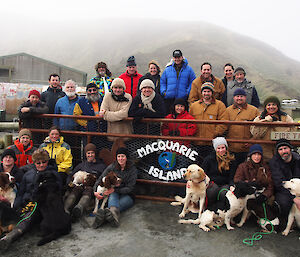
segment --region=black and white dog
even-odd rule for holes
[[[230,223],[234,223],[233,219],[243,211],[241,221],[236,225],[240,227],[244,224],[249,212],[247,209],[247,203],[248,199],[253,199],[259,194],[263,192],[264,188],[261,188],[255,183],[239,182],[234,185],[228,188],[224,188],[224,191],[220,193],[216,203],[212,205],[207,208],[214,216],[217,215],[222,219],[224,219],[224,223],[225,223],[228,230],[234,230]],[[213,215],[211,219],[207,219],[208,221],[213,219]],[[200,224],[201,226],[206,225],[204,224]]]

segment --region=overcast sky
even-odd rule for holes
[[[152,18],[181,21],[205,21],[260,40],[269,44],[293,59],[300,61],[300,0],[286,0],[282,1],[270,0],[159,0],[86,0],[82,1],[66,0],[53,0],[49,1],[27,0],[15,0],[13,1],[1,1],[0,13],[3,26],[3,18],[8,17],[15,17],[16,22],[19,15],[49,20],[59,19],[62,20],[106,18],[122,17],[133,18]]]

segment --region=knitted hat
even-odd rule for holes
[[[111,86],[112,89],[114,86],[122,86],[124,89],[125,91],[126,88],[124,80],[120,78],[115,78],[112,83]]]
[[[96,88],[97,90],[97,85],[93,83],[89,83],[86,87],[86,91],[88,91],[88,89],[92,88]]]
[[[150,67],[151,64],[155,65],[157,67],[158,73],[158,75],[161,71],[161,70],[157,61],[153,60],[152,60],[148,63],[148,67]]]
[[[241,95],[246,96],[247,95],[244,89],[240,88],[238,88],[234,91],[234,95],[233,96]]]
[[[28,129],[21,129],[19,132],[19,140],[22,136],[26,135],[30,137],[31,140],[32,136],[32,135],[30,130]]]
[[[132,66],[136,66],[135,57],[134,56],[130,56],[127,60],[127,64],[126,67]]]
[[[39,100],[41,96],[39,91],[35,90],[31,90],[29,93],[28,98],[32,95],[34,95],[38,96]]]
[[[49,154],[45,149],[41,148],[38,149],[33,152],[32,157],[33,162],[42,161],[49,161],[50,159]]]
[[[181,50],[174,50],[173,53],[173,57],[181,57],[182,55],[182,54]]]
[[[295,148],[292,146],[294,145],[291,145],[290,141],[286,139],[282,138],[278,140],[275,146],[276,148],[276,152],[278,151],[278,147],[279,148],[282,146],[287,146],[291,149]]]
[[[206,82],[202,84],[201,88],[201,92],[205,89],[210,89],[213,93],[214,91],[214,85],[213,84],[209,82]]]
[[[216,138],[212,140],[213,146],[216,152],[217,147],[220,145],[224,144],[228,150],[228,144],[225,138],[223,137],[216,137]]]
[[[265,108],[267,104],[273,102],[271,103],[275,103],[279,109],[281,105],[279,99],[275,96],[271,96],[267,98],[266,98],[264,102],[264,106]]]
[[[179,104],[184,106],[186,111],[187,109],[187,103],[184,99],[180,98],[176,98],[178,99],[175,99],[174,104],[174,109],[176,105]]]
[[[262,145],[256,144],[255,144],[251,146],[249,150],[248,156],[250,156],[255,153],[261,153],[259,154],[263,155],[263,150],[261,146]]]
[[[99,68],[103,68],[107,69],[107,67],[106,63],[102,62],[97,63],[95,66],[95,68],[96,72]]]
[[[14,160],[15,162],[17,160],[16,155],[14,151],[15,150],[9,149],[5,149],[1,156],[2,161],[4,157],[7,156],[11,156]]]
[[[140,86],[140,90],[142,90],[142,88],[146,87],[150,87],[154,90],[155,90],[155,86],[152,80],[148,79],[144,79],[141,83]]]
[[[119,147],[116,153],[116,159],[119,154],[123,154],[126,155],[127,159],[129,158],[129,153],[128,149],[124,147],[120,147],[120,149]]]
[[[96,146],[92,143],[88,143],[84,148],[84,152],[87,153],[89,151],[94,151],[96,154]]]
[[[246,72],[245,72],[244,68],[240,67],[237,67],[234,72],[234,74],[239,73],[237,72],[241,73],[240,72],[244,73],[245,77],[246,76]]]

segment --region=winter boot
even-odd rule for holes
[[[105,211],[102,209],[98,209],[97,213],[95,215],[95,220],[92,226],[95,229],[99,228],[104,222],[105,220]]]
[[[83,195],[78,203],[74,208],[71,215],[72,222],[76,222],[82,216],[83,212],[89,204],[90,198],[88,195]]]
[[[105,219],[110,223],[112,227],[118,227],[120,224],[119,220],[120,218],[120,212],[118,208],[113,206],[108,209],[107,207],[105,210]]]
[[[74,204],[76,200],[76,195],[72,193],[70,193],[66,199],[64,203],[64,209],[66,213],[70,215],[70,210],[71,208]]]
[[[23,234],[21,230],[17,228],[16,228],[11,231],[11,232],[7,234],[3,237],[0,240],[0,250],[7,250],[13,241],[14,241],[18,238]]]

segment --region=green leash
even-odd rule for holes
[[[22,222],[31,217],[35,211],[37,207],[37,201],[36,203],[35,201],[34,206],[30,214],[26,217],[20,220],[16,225],[16,226],[20,224]],[[20,215],[22,216],[26,215],[24,214]]]
[[[243,240],[243,243],[250,246],[253,246],[255,240],[256,241],[260,241],[258,240],[262,239],[263,235],[265,235],[273,233],[274,229],[274,227],[270,220],[267,219],[265,204],[264,202],[263,205],[264,213],[265,217],[262,220],[266,221],[262,224],[261,225],[261,220],[259,223],[261,226],[265,224],[267,223],[265,222],[269,222],[271,226],[271,231],[269,232],[257,232],[253,234],[251,238],[247,238]]]
[[[217,196],[217,200],[219,200],[220,196],[220,193],[224,191],[231,191],[229,189],[225,188],[224,188],[220,190]]]

